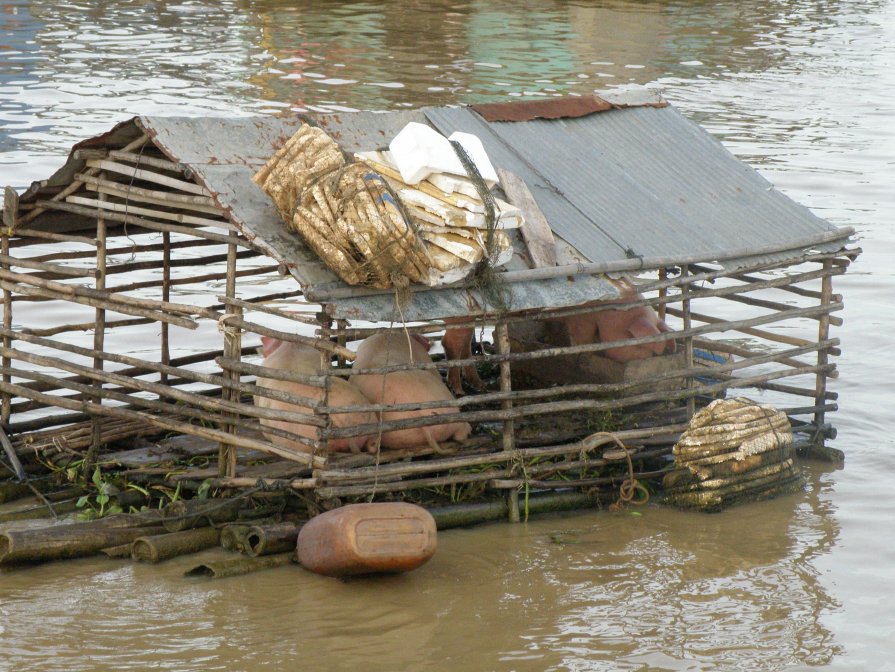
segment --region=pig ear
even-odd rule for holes
[[[631,336],[637,338],[654,335],[659,333],[657,327],[652,322],[645,318],[638,318],[629,324],[627,331]]]
[[[281,343],[278,339],[271,337],[265,336],[261,336],[262,347],[260,348],[262,356],[267,356],[277,349]]]

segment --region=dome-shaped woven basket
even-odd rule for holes
[[[716,510],[736,500],[763,498],[798,487],[802,480],[794,466],[793,436],[788,416],[772,406],[759,404],[746,398],[718,399],[695,414],[673,449],[676,469],[663,478],[667,501],[681,507]]]

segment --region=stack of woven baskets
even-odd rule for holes
[[[667,501],[677,506],[711,511],[720,509],[736,501],[761,499],[800,488],[803,480],[794,466],[793,436],[787,415],[771,406],[759,404],[746,398],[717,399],[696,413],[673,449],[675,469],[667,474],[663,481]]]
[[[324,263],[348,284],[385,288],[402,288],[411,283],[434,285],[463,279],[480,262],[487,258],[493,267],[506,263],[512,255],[511,241],[502,230],[492,230],[490,255],[486,249],[482,230],[475,226],[462,227],[468,220],[476,224],[483,216],[478,213],[468,213],[454,203],[442,202],[438,210],[461,220],[450,231],[444,221],[436,221],[444,227],[436,231],[423,227],[419,215],[427,210],[405,200],[417,196],[432,199],[420,191],[404,191],[406,185],[396,183],[387,167],[361,160],[354,163],[348,161],[336,142],[321,129],[304,124],[252,179],[271,197],[284,221],[299,234]],[[499,211],[495,214],[499,224],[506,213]],[[389,180],[380,174],[379,167],[389,172]]]

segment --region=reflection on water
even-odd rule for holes
[[[893,470],[895,415],[884,402],[895,370],[890,353],[893,239],[895,133],[889,127],[895,53],[895,8],[890,0],[697,1],[679,0],[380,2],[315,2],[295,0],[0,0],[0,182],[20,188],[55,171],[72,144],[134,114],[242,115],[309,110],[383,109],[588,93],[634,83],[655,87],[788,193],[837,223],[857,226],[866,250],[857,266],[836,285],[847,296],[840,380],[835,383],[843,410],[834,417],[849,460],[846,470],[830,472],[811,466],[806,492],[705,517],[649,506],[641,516],[596,513],[442,533],[434,561],[410,575],[344,583],[289,568],[218,582],[184,580],[181,575],[192,558],[149,567],[104,560],[73,561],[0,574],[0,670],[242,670],[253,669],[482,670],[777,670],[807,665],[880,670],[892,665],[886,624],[895,617],[886,596],[892,580],[891,519],[885,475]]]
[[[789,79],[804,61],[788,64],[791,43],[807,43],[809,52],[824,49],[824,29],[841,30],[842,15],[851,20],[852,3],[803,1],[798,3],[728,2],[694,3],[621,0],[595,3],[541,2],[531,6],[510,2],[366,2],[328,3],[288,0],[171,1],[117,0],[17,0],[0,4],[0,116],[6,132],[0,136],[1,165],[18,167],[10,173],[16,188],[47,175],[75,140],[106,130],[113,122],[134,114],[239,115],[295,110],[391,109],[400,107],[478,102],[502,97],[580,95],[633,83],[672,86],[739,77],[780,67]],[[720,110],[703,97],[694,107],[720,124],[741,124],[742,110]],[[784,133],[813,124],[796,114]],[[886,3],[874,1],[861,4],[865,12]]]

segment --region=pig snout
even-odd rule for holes
[[[597,314],[599,341],[606,343],[628,339],[649,337],[672,331],[656,314],[651,308],[645,306],[628,310],[612,310]],[[625,362],[664,354],[667,350],[672,352],[676,349],[673,340],[609,348],[603,352],[605,356],[616,361]]]

